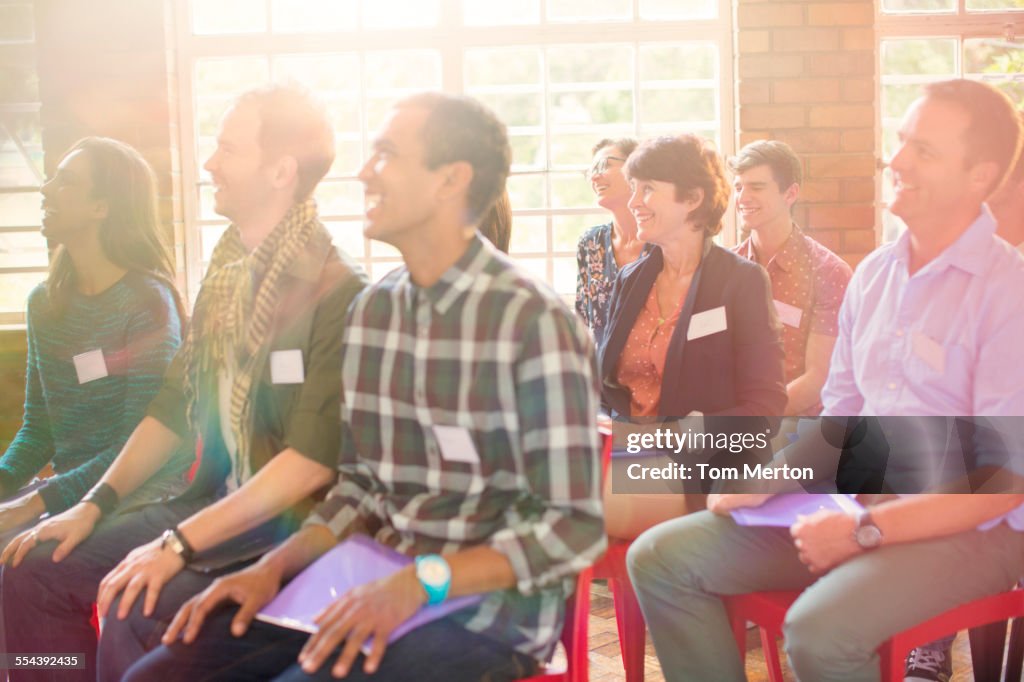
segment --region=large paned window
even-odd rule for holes
[[[26,300],[31,289],[45,279],[48,261],[46,243],[40,234],[41,200],[39,189],[44,180],[38,93],[34,54],[33,10],[30,3],[0,0],[0,326],[23,324]]]
[[[586,228],[609,219],[596,205],[581,172],[589,164],[591,148],[600,138],[697,132],[716,142],[724,153],[732,151],[731,44],[729,3],[716,0],[262,0],[182,3],[178,49],[182,88],[183,167],[185,172],[189,285],[192,295],[225,221],[213,212],[212,191],[201,165],[214,148],[217,122],[231,99],[245,88],[272,80],[296,80],[313,88],[328,104],[337,135],[337,160],[316,194],[323,220],[340,244],[377,279],[401,262],[394,248],[362,238],[362,188],[355,176],[368,154],[372,137],[389,105],[402,96],[428,88],[473,95],[491,106],[508,126],[513,149],[513,172],[508,185],[514,217],[511,253],[520,264],[567,296],[575,290],[575,242]]]

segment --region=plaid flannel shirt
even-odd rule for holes
[[[584,327],[553,293],[525,276],[490,245],[476,237],[462,258],[434,285],[425,289],[414,286],[405,267],[394,271],[364,293],[351,310],[343,350],[343,434],[338,483],[306,523],[326,524],[338,537],[366,528],[379,541],[407,554],[446,553],[484,544],[506,555],[518,580],[515,588],[488,594],[479,605],[454,615],[467,629],[489,636],[543,661],[550,657],[560,633],[566,598],[574,588],[575,575],[600,557],[606,548],[600,492],[600,444],[595,418],[599,403],[592,343]],[[451,460],[433,430],[436,425],[466,428],[480,461]]]

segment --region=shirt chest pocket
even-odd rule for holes
[[[974,357],[967,347],[956,344],[942,345],[923,335],[917,335],[912,340],[911,352],[906,365],[906,373],[909,385],[920,397],[923,403],[948,414],[969,414],[972,404],[974,373]]]

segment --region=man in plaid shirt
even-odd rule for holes
[[[297,535],[249,569],[222,579],[181,608],[159,647],[131,669],[127,679],[197,679],[211,674],[236,679],[329,679],[331,675],[380,680],[513,680],[530,674],[554,650],[576,574],[602,555],[605,541],[599,492],[598,400],[590,337],[555,294],[522,274],[472,228],[504,186],[511,158],[504,126],[478,102],[429,92],[401,101],[391,112],[360,175],[366,194],[366,235],[399,248],[406,263],[369,290],[350,311],[343,358],[344,426],[339,482]],[[347,535],[367,531],[379,541],[417,559],[416,565],[339,597],[321,616],[314,636],[250,620],[282,584]],[[384,652],[387,635],[426,603],[486,592],[480,603],[410,632]],[[228,599],[242,604],[238,612],[210,611]],[[358,653],[369,635],[375,639],[369,656]]]

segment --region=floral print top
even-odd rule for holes
[[[577,259],[578,269],[575,307],[577,312],[584,320],[596,339],[600,338],[605,326],[613,287],[618,273],[618,266],[615,259],[612,246],[612,223],[592,227],[583,234],[578,243]]]

